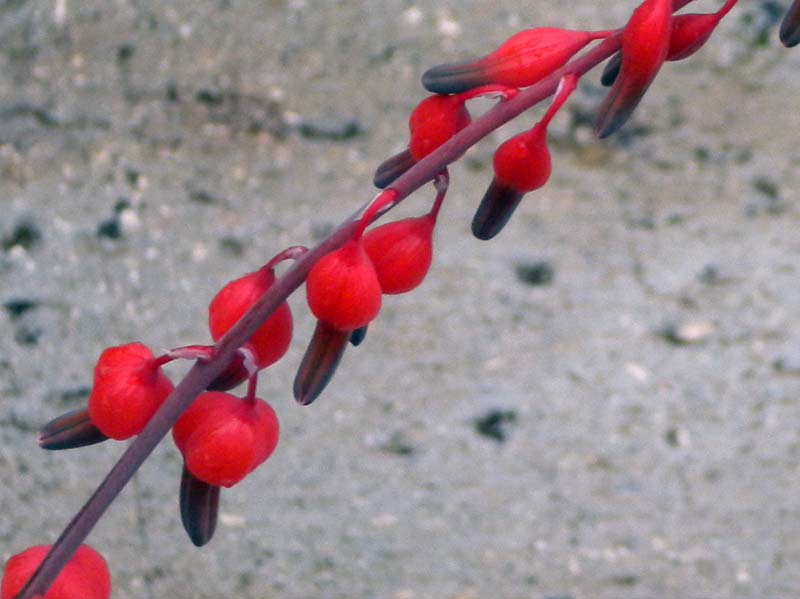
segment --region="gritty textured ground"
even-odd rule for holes
[[[313,325],[300,294],[293,298],[298,330],[289,355],[263,377],[262,390],[282,421],[282,443],[269,463],[224,496],[219,531],[210,545],[199,551],[189,544],[177,517],[178,456],[169,442],[160,447],[89,538],[110,560],[117,599],[288,598],[408,599],[541,598],[787,598],[800,596],[800,207],[800,110],[800,50],[784,51],[775,40],[774,21],[786,3],[743,0],[708,47],[688,63],[669,65],[622,134],[608,142],[593,141],[586,123],[602,96],[594,72],[553,126],[554,178],[546,188],[526,199],[508,228],[493,242],[477,242],[467,233],[470,217],[490,176],[492,149],[511,129],[475,148],[452,170],[453,190],[443,210],[434,266],[424,287],[407,296],[389,298],[363,346],[348,352],[332,385],[315,405],[300,409],[290,397],[291,379]],[[312,242],[371,196],[371,172],[381,159],[404,147],[407,115],[423,94],[417,82],[424,67],[486,52],[522,26],[551,25],[600,29],[619,25],[637,2],[572,2],[531,1],[290,0],[10,0],[0,3],[0,488],[0,558],[55,538],[124,448],[118,442],[54,455],[36,448],[36,431],[48,418],[86,403],[94,360],[105,346],[138,339],[157,349],[206,340],[206,303],[223,283],[259,265],[287,244]],[[423,212],[433,194],[424,189],[400,213]]]

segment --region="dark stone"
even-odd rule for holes
[[[365,131],[359,121],[352,117],[328,116],[310,119],[305,120],[300,124],[299,131],[302,136],[311,139],[322,139],[334,141],[343,141],[351,139]]]
[[[122,237],[122,229],[118,219],[116,217],[112,217],[101,222],[97,227],[96,233],[98,237],[112,239],[116,240]]]
[[[17,223],[11,233],[2,240],[2,248],[7,251],[16,246],[20,246],[26,250],[30,250],[40,242],[42,237],[40,230],[32,221],[25,219]]]
[[[408,456],[413,454],[416,450],[414,446],[409,442],[404,434],[399,432],[397,432],[392,434],[388,440],[383,444],[381,446],[381,450],[387,453],[402,456]]]
[[[123,44],[118,46],[117,53],[117,58],[118,62],[123,63],[129,61],[133,57],[135,50],[135,45],[131,44]]]
[[[16,298],[14,299],[8,300],[2,304],[13,321],[32,309],[38,307],[39,303],[37,300],[22,298]]]
[[[188,196],[191,201],[202,204],[213,204],[219,202],[219,198],[218,198],[206,190],[198,189],[188,190]]]
[[[113,211],[115,214],[119,214],[122,212],[131,208],[131,203],[129,199],[121,196],[113,206]],[[137,176],[138,179],[138,173]]]
[[[514,268],[517,278],[522,282],[528,285],[535,286],[542,286],[550,284],[554,280],[555,271],[554,267],[548,261],[542,260],[523,263],[517,263]]]
[[[244,254],[246,247],[246,243],[232,236],[225,236],[219,240],[219,245],[222,252],[235,257],[240,257]]]
[[[195,99],[200,103],[210,106],[220,106],[224,101],[225,97],[224,93],[218,90],[202,89],[196,93]]]
[[[37,327],[33,327],[25,325],[22,325],[16,330],[14,338],[19,345],[26,346],[36,346],[42,334],[42,330]]]
[[[125,171],[125,177],[127,182],[130,186],[134,187],[138,186],[139,181],[140,177],[140,172],[133,168],[126,168]]]
[[[509,410],[491,409],[483,416],[475,419],[474,424],[476,432],[481,435],[499,442],[504,442],[507,438],[508,433],[507,429],[507,425],[515,423],[517,417],[516,412]]]

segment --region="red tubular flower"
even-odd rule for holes
[[[634,12],[624,30],[622,41],[622,61],[620,73],[598,111],[595,124],[595,132],[601,138],[606,137],[616,131],[628,120],[657,74],[667,55],[670,43],[672,16],[672,0],[645,0]]]
[[[432,237],[438,214],[446,194],[449,179],[446,171],[435,180],[437,195],[432,208],[428,213],[420,217],[408,218],[385,224],[369,231],[363,237],[364,248],[374,266],[383,294],[398,294],[408,292],[421,284],[431,266],[433,249]],[[355,346],[361,341],[355,342],[351,334],[351,341]]]
[[[326,255],[315,264],[307,277],[306,286],[308,303],[312,312],[318,319],[327,323],[333,328],[340,331],[351,331],[366,325],[376,317],[381,308],[381,288],[373,265],[364,249],[361,237],[348,241],[344,246]]]
[[[198,479],[213,486],[231,487],[266,460],[273,452],[278,442],[279,428],[277,417],[271,407],[259,398],[241,399],[224,392],[206,392],[198,397],[180,418],[173,429],[173,437],[176,445],[184,457],[186,468]]]
[[[272,261],[258,270],[230,282],[218,292],[209,305],[209,328],[213,339],[217,341],[231,328],[274,283],[275,278]],[[278,308],[259,328],[249,341],[258,367],[265,368],[277,361],[285,354],[291,341],[293,324],[291,311],[287,303],[283,302]],[[231,365],[234,370],[242,371]]]
[[[677,61],[687,58],[699,50],[708,40],[717,26],[721,21],[736,4],[738,0],[728,0],[718,12],[705,14],[699,13],[684,14],[673,17],[667,61]]]
[[[518,90],[500,85],[488,85],[476,88],[464,93],[452,95],[433,95],[422,100],[413,111],[409,119],[410,140],[408,149],[393,156],[381,163],[374,176],[373,182],[377,188],[385,188],[416,163],[438,148],[471,123],[471,117],[464,103],[478,96],[494,95],[506,100],[515,94]]]
[[[409,149],[411,155],[415,161],[419,161],[471,123],[471,117],[465,106],[466,99],[460,95],[433,95],[423,100],[415,109],[410,116],[409,123],[410,134]]]
[[[408,149],[384,161],[378,168],[373,179],[376,187],[385,188],[417,162],[435,150],[471,123],[471,117],[464,103],[475,94],[462,94],[458,95],[433,95],[422,100],[413,111],[409,119],[410,140]]]
[[[665,61],[677,61],[685,59],[699,50],[708,40],[720,22],[736,4],[738,0],[729,0],[719,11],[712,13],[693,13],[673,16],[668,52]],[[609,86],[613,84],[619,73],[622,62],[622,53],[618,52],[609,60],[604,69],[601,78],[602,85]]]
[[[124,440],[140,432],[161,404],[173,390],[173,385],[160,368],[162,361],[156,358],[148,348],[141,343],[136,342],[106,349],[100,356],[94,370],[94,383],[88,402],[89,415],[93,424],[107,437],[118,440]]]
[[[106,561],[99,553],[87,545],[81,545],[67,564],[41,599],[109,599],[111,592],[111,580]],[[0,586],[0,599],[14,599],[19,593],[41,563],[50,549],[50,545],[38,545],[30,548],[12,557],[7,561]]]
[[[782,43],[787,47],[793,47],[800,44],[800,0],[794,0],[791,6],[785,15],[781,25],[779,36]]]
[[[526,87],[532,85],[562,66],[575,54],[592,41],[608,36],[610,32],[598,32],[576,31],[554,28],[534,28],[517,33],[490,54],[477,60],[462,63],[441,65],[431,68],[422,75],[422,85],[433,93],[460,93],[483,85],[497,84],[513,88]]]
[[[553,101],[543,118],[533,128],[506,141],[495,152],[493,164],[494,170],[494,177],[475,214],[472,223],[472,232],[477,239],[488,240],[497,235],[507,223],[524,195],[543,186],[549,178],[552,170],[550,153],[546,142],[547,128],[552,119],[576,87],[577,79],[573,74],[562,79]]]
[[[409,218],[386,224],[367,233],[364,238],[365,249],[374,265],[382,292],[386,294],[401,294],[416,288],[423,280],[429,269],[432,259],[432,236],[435,220],[429,215],[415,218]]]

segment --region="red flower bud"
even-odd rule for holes
[[[509,87],[520,88],[532,85],[562,66],[575,54],[592,41],[608,36],[611,32],[596,32],[576,31],[553,28],[536,28],[522,31],[514,35],[493,52],[482,58],[474,61],[436,66],[423,73],[422,83],[425,88],[434,93],[458,93],[489,84],[498,84]]]
[[[421,284],[429,269],[432,259],[432,235],[435,222],[429,214],[416,218],[409,218],[383,225],[372,230],[364,235],[364,247],[374,266],[382,292],[386,294],[397,294],[409,291]]]
[[[411,155],[417,162],[439,147],[471,122],[471,118],[465,106],[465,100],[459,95],[433,95],[423,100],[412,113],[409,120],[410,137],[409,148]]]
[[[99,358],[94,370],[94,383],[88,402],[89,415],[92,422],[103,434],[112,439],[123,440],[139,433],[173,389],[173,383],[161,372],[160,363],[146,346],[141,343],[136,342],[106,349]]]
[[[218,340],[233,326],[274,283],[275,277],[271,264],[230,282],[221,289],[209,304],[209,327],[213,340]],[[259,328],[250,340],[256,364],[260,368],[265,368],[280,359],[287,352],[291,339],[293,326],[291,310],[285,301]]]
[[[669,48],[666,61],[677,61],[688,57],[695,53],[707,42],[714,30],[721,21],[735,5],[738,0],[728,0],[716,13],[704,14],[699,13],[685,14],[673,17]]]
[[[623,33],[622,44],[622,61],[620,73],[598,111],[595,124],[595,132],[601,138],[612,134],[626,122],[638,104],[657,74],[667,55],[670,41],[672,17],[672,0],[645,0],[633,13]]]
[[[339,331],[351,331],[366,325],[376,317],[381,307],[381,288],[373,265],[366,253],[360,237],[348,241],[345,245],[321,258],[309,272],[306,283],[307,298],[310,309],[317,318]]]
[[[397,294],[409,291],[420,285],[426,276],[431,264],[433,247],[432,240],[435,224],[449,185],[449,176],[446,169],[434,181],[437,194],[430,212],[421,217],[407,218],[380,226],[366,233],[363,237],[364,248],[374,266],[383,294]],[[357,344],[351,335],[351,343]]]
[[[553,101],[543,118],[533,128],[506,141],[496,150],[493,161],[494,178],[482,200],[472,222],[472,232],[478,239],[487,240],[498,234],[509,220],[524,194],[542,187],[548,180],[552,172],[551,158],[546,139],[548,126],[552,119],[576,87],[577,79],[573,74],[562,79]]]
[[[738,0],[729,0],[715,13],[695,13],[679,15],[672,18],[672,23],[669,47],[665,61],[677,61],[687,58],[699,50],[708,40],[718,24],[736,4]],[[622,61],[622,53],[618,52],[607,63],[601,78],[602,85],[607,86],[612,85],[619,73]]]
[[[109,599],[111,592],[111,579],[106,562],[100,554],[87,545],[81,545],[72,558],[61,571],[53,583],[41,599]],[[0,586],[0,599],[14,599],[19,593],[41,563],[50,549],[50,545],[38,545],[30,548],[12,557],[7,561]]]
[[[800,44],[800,0],[794,0],[791,6],[785,15],[780,28],[780,41],[787,47],[793,47]]]
[[[211,485],[229,487],[237,483],[269,457],[277,445],[279,432],[278,421],[274,411],[267,403],[260,399],[244,400],[223,392],[206,392],[198,397],[180,418],[173,429],[173,437],[176,445],[183,455],[187,469],[198,479]]]

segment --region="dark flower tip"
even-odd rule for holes
[[[489,83],[490,79],[487,75],[485,67],[478,61],[438,65],[427,70],[423,75],[421,81],[424,88],[432,93],[443,94],[455,94],[465,92]]]
[[[416,162],[408,149],[407,149],[389,158],[379,165],[373,177],[373,184],[380,189],[384,189],[413,166]]]
[[[296,401],[302,405],[309,405],[319,396],[332,378],[346,348],[348,340],[351,336],[351,331],[339,331],[319,320],[295,378],[293,390]]]
[[[510,219],[525,194],[493,179],[482,200],[474,216],[472,223],[472,232],[475,237],[482,240],[489,240],[499,234]]]
[[[622,62],[622,52],[617,52],[607,62],[602,73],[600,81],[602,86],[609,87],[616,81],[619,74]]]
[[[49,422],[41,429],[39,437],[39,444],[43,449],[52,450],[72,449],[102,442],[108,439],[92,422],[87,409],[79,409],[62,415]]]
[[[795,0],[784,17],[781,26],[779,34],[780,39],[784,46],[789,47],[793,47],[800,44],[800,0]]]
[[[206,483],[196,478],[187,468],[184,463],[180,487],[180,512],[182,524],[194,546],[201,547],[209,542],[212,538],[216,528],[221,487]]]

